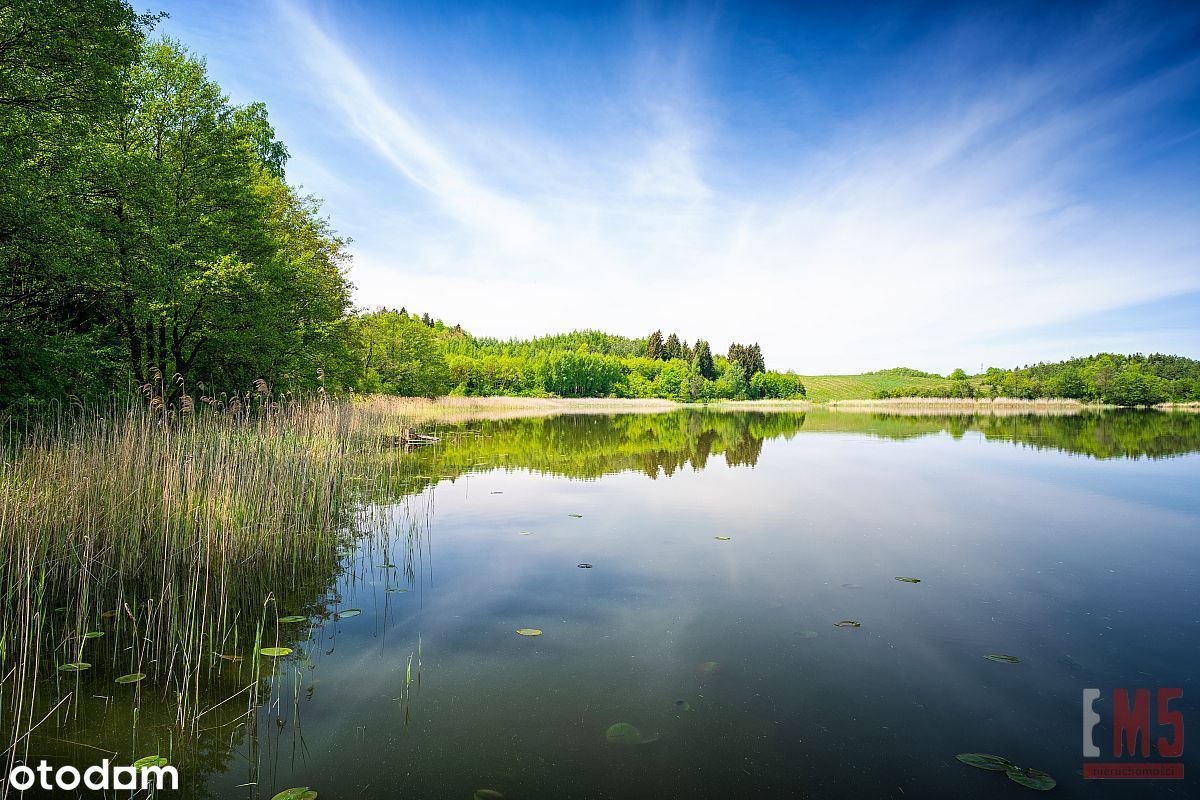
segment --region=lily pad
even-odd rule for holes
[[[730,541],[732,537],[726,536],[722,536],[718,535],[720,536],[715,536],[714,539],[721,541]]]
[[[1014,664],[1020,663],[1021,659],[1012,655],[998,654],[988,654],[983,657],[988,660],[1001,663]]]
[[[317,792],[306,787],[294,787],[278,793],[270,800],[315,800],[318,796]]]
[[[58,667],[58,670],[64,672],[78,672],[86,670],[90,668],[92,664],[85,662],[72,662],[63,664]]]
[[[955,756],[957,760],[967,765],[981,769],[995,771],[1006,771],[1010,769],[1017,769],[1016,765],[1002,757],[984,753],[963,753]]]
[[[241,662],[243,659],[243,657],[238,655],[222,654],[218,653],[216,654],[220,659],[232,662]]]
[[[922,579],[910,577],[899,576],[895,577],[896,582],[897,581],[909,583],[920,583]]]
[[[406,588],[400,588],[394,587],[386,589],[386,593],[405,593],[410,590]]]
[[[675,703],[676,707],[682,711],[692,711],[692,706],[688,701],[684,700],[676,700]]]
[[[140,758],[131,765],[135,768],[140,769],[152,767],[165,767],[168,763],[167,759],[158,755],[153,755]]]
[[[1035,790],[1047,791],[1056,787],[1056,780],[1048,774],[1033,768],[1027,768],[1023,770],[1015,766],[1006,771],[1008,778],[1019,784]]]
[[[835,627],[844,628],[857,628],[861,627],[861,622],[854,620],[842,620],[834,623]]]
[[[268,647],[266,648],[261,648],[258,652],[262,655],[274,658],[286,656],[293,652],[292,648],[282,647]]]
[[[102,618],[110,619],[116,617],[118,612],[114,610],[107,610],[101,613]]]
[[[504,795],[496,790],[488,789],[478,789],[473,794],[473,800],[504,800]]]
[[[577,567],[583,569],[592,569],[593,565],[589,563],[581,563],[577,565]]]
[[[628,723],[621,722],[611,725],[606,731],[606,739],[609,743],[628,746],[637,745],[642,743],[642,735],[638,728]]]
[[[307,617],[299,615],[290,615],[288,616],[280,617],[278,621],[283,624],[290,624],[301,623],[307,621]]]
[[[115,683],[120,684],[132,684],[137,683],[145,679],[147,675],[143,673],[133,673],[121,676],[115,679]]]
[[[334,617],[338,620],[357,616],[361,614],[361,609],[348,609],[339,613]]]
[[[377,565],[377,568],[384,569],[395,569],[397,565],[390,563],[385,563],[383,564]]]
[[[569,517],[576,518],[582,518],[583,516],[584,515],[573,513],[568,515]]]
[[[798,638],[803,639],[813,639],[818,637],[819,635],[817,631],[809,630],[802,630],[797,632]]]
[[[105,632],[101,631],[90,631],[85,633],[84,633],[82,638],[86,640],[98,638],[105,636]]]
[[[542,635],[543,631],[541,629],[531,628],[520,628],[515,630],[518,635],[532,637]]]
[[[519,535],[523,536],[527,536],[531,535],[531,531],[521,531],[520,530]]]

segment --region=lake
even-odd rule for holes
[[[1184,797],[1195,791],[1197,749],[1184,752],[1187,781],[1084,781],[1081,691],[1092,686],[1104,693],[1096,741],[1109,756],[1112,734],[1105,708],[1114,687],[1183,688],[1174,706],[1192,716],[1200,643],[1200,415],[1133,412],[1005,416],[726,412],[686,409],[663,414],[575,415],[441,424],[437,442],[402,454],[394,501],[362,509],[358,536],[335,567],[322,566],[278,593],[278,613],[307,620],[270,627],[293,653],[266,666],[267,699],[249,709],[240,689],[255,680],[249,661],[218,660],[196,695],[214,710],[188,732],[170,726],[174,701],[144,684],[138,720],[114,692],[103,665],[77,677],[80,700],[41,729],[30,755],[88,766],[104,751],[172,754],[190,797],[265,798],[291,786],[311,786],[323,798],[466,798],[485,788],[509,798],[1034,797],[1000,772],[973,769],[954,759],[959,752],[993,753],[1055,777],[1057,797]],[[47,703],[64,690],[62,680],[44,691]]]

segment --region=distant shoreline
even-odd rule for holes
[[[1017,398],[906,398],[843,400],[815,403],[804,399],[728,401],[692,404],[662,399],[618,398],[549,398],[506,396],[476,397],[447,396],[435,399],[371,395],[360,400],[378,413],[441,421],[464,421],[480,419],[501,419],[557,415],[661,413],[687,408],[727,411],[798,412],[823,409],[831,412],[862,413],[877,411],[916,415],[927,414],[1074,414],[1087,411],[1112,410],[1120,407],[1067,399],[1047,398],[1030,400]],[[1156,410],[1200,412],[1200,403],[1156,405]]]

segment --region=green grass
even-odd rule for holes
[[[814,402],[824,402],[840,400],[871,399],[876,390],[915,387],[934,387],[949,386],[950,381],[943,378],[918,377],[891,371],[852,375],[800,376],[807,390],[807,399]]]

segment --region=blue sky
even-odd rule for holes
[[[357,303],[424,310],[483,335],[524,336],[588,326],[638,336],[656,328],[709,339],[720,352],[732,341],[759,341],[770,365],[809,373],[870,370],[902,364],[937,371],[1048,360],[1100,351],[1166,351],[1200,357],[1200,6],[1194,3],[862,4],[517,4],[337,2],[166,2],[153,7],[171,14],[159,29],[207,57],[211,73],[236,103],[262,99],[292,155],[287,178],[320,197],[335,228],[351,238]]]

